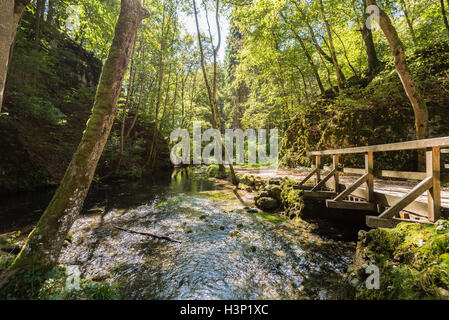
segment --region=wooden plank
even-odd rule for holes
[[[435,147],[449,147],[449,137],[441,137],[439,138],[426,139],[386,144],[360,147],[356,147],[341,149],[321,151],[315,151],[306,153],[309,156],[338,155],[343,154],[351,154],[358,153],[375,152],[398,151],[404,150],[425,149]]]
[[[421,182],[399,201],[380,215],[380,218],[391,218],[397,215],[400,211],[404,209],[410,204],[425,191],[432,187],[432,183],[433,177],[429,177]]]
[[[341,201],[327,200],[325,205],[329,208],[342,209],[352,210],[369,211],[377,211],[377,205],[374,203],[363,202],[345,201]]]
[[[386,219],[378,217],[372,216],[366,216],[366,225],[372,228],[392,228],[396,226],[399,222],[399,221],[391,219]]]
[[[376,192],[375,190],[374,195],[375,200],[373,201],[382,207],[390,207],[400,201],[402,197],[397,196],[381,192]],[[427,217],[427,203],[422,202],[418,201],[414,201],[405,208],[404,210],[408,211],[415,214],[420,215]],[[365,199],[366,195],[366,191],[360,188],[352,192],[352,195]],[[340,184],[341,191],[351,186],[349,185]],[[330,182],[326,183],[327,188],[332,188],[332,184]]]
[[[440,153],[445,154],[449,154],[449,149],[442,149],[441,148]]]
[[[316,163],[315,161],[316,167],[316,183],[314,184],[318,184],[319,183],[321,179],[320,175],[321,165],[321,158],[318,154],[316,157]]]
[[[366,188],[367,194],[367,198],[366,198],[368,202],[373,202],[374,200],[374,167],[373,152],[370,151],[365,154],[365,170],[367,175],[367,179],[366,183],[367,189]]]
[[[317,170],[319,170],[315,168],[315,170],[314,170],[304,179],[300,182],[299,182],[298,186],[302,186],[302,185],[313,177],[313,175],[315,175]]]
[[[318,192],[314,191],[304,191],[304,195],[303,193],[304,198],[308,198],[325,199],[333,199],[336,195],[336,193],[335,192],[323,191]]]
[[[339,175],[338,171],[339,163],[339,157],[338,155],[334,155],[333,158],[333,170],[335,170],[334,177],[334,185],[333,189],[337,194],[339,191]]]
[[[326,182],[332,178],[337,170],[338,169],[334,169],[324,178],[316,185],[312,189],[312,191],[316,191],[320,189],[320,188],[325,186]]]
[[[368,175],[369,174],[366,174],[361,177],[353,184],[347,188],[335,198],[332,200],[336,201],[340,201],[344,199],[344,198],[348,196],[358,188],[364,183],[366,182]]]
[[[365,169],[353,168],[343,168],[343,173],[350,174],[358,174],[362,175],[365,174]]]
[[[428,190],[428,217],[429,221],[434,222],[440,218],[441,214],[441,201],[440,178],[440,148],[434,147],[431,149],[426,151],[426,172],[428,177],[432,178],[432,184],[430,190]]]
[[[373,172],[375,177],[394,178],[406,179],[415,180],[424,180],[427,176],[425,172],[415,172],[401,171],[381,170],[377,170]],[[348,174],[358,174],[362,175],[365,174],[365,169],[353,168],[343,168],[343,173]]]
[[[416,172],[398,171],[383,170],[375,172],[375,176],[377,177],[396,178],[404,179],[417,180],[424,180],[427,176],[425,172]]]

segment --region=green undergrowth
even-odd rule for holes
[[[360,299],[449,299],[449,221],[441,220],[434,225],[401,223],[394,229],[385,229],[381,228],[367,232],[360,232],[359,240],[353,269],[348,278],[354,288],[350,297]],[[365,271],[366,265],[375,264],[380,270],[380,290],[368,290],[364,283],[366,276]]]
[[[19,276],[15,275],[5,282],[5,287],[0,294],[0,299],[13,300],[21,299],[40,300],[119,300],[120,298],[118,286],[104,281],[94,281],[88,278],[80,278],[78,286],[70,286],[70,284],[77,284],[69,274],[67,266],[63,265],[59,265],[43,275],[41,272],[31,271],[20,274],[21,280],[17,281]]]

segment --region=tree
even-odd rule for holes
[[[142,7],[139,0],[121,0],[121,11],[115,29],[115,33],[108,57],[103,67],[91,115],[81,141],[55,194],[36,227],[31,233],[26,243],[6,273],[4,279],[0,281],[0,288],[6,283],[5,279],[15,276],[15,284],[10,281],[9,285],[14,286],[23,282],[23,274],[28,271],[37,271],[44,272],[50,270],[57,262],[64,240],[82,208],[93,178],[98,162],[110,133],[115,117],[117,109],[117,101],[119,97],[125,73],[127,69],[138,27],[143,19],[149,16],[149,12]]]
[[[368,68],[368,74],[375,75],[379,68],[380,62],[378,59],[371,29],[366,26],[365,19],[363,19],[362,23],[362,27],[361,31],[363,40],[365,45],[365,51],[367,56]],[[365,0],[361,0],[363,1],[363,17],[366,17],[366,4]]]
[[[209,104],[210,106],[213,119],[213,123],[215,128],[218,132],[221,132],[221,124],[220,113],[218,108],[217,99],[217,56],[221,43],[221,34],[219,20],[219,0],[216,0],[216,9],[215,16],[218,34],[218,42],[217,46],[212,45],[214,63],[213,61],[213,73],[212,90],[208,78],[205,63],[205,57],[201,37],[200,28],[199,30],[198,11],[196,5],[196,0],[193,0],[194,13],[198,38],[203,76],[207,91]],[[232,177],[232,181],[234,185],[238,185],[238,183],[234,170],[232,163],[233,159],[229,159],[229,165]],[[225,146],[222,140],[218,142],[222,144],[224,153],[226,154],[226,158],[228,159],[228,154]],[[211,41],[212,43],[212,34],[211,34],[209,22],[208,22]],[[224,166],[220,164],[220,169],[224,169]]]
[[[0,34],[0,113],[2,109],[3,98],[10,57],[10,52],[13,45],[18,25],[25,9],[30,2],[30,0],[0,0],[0,19],[1,23]]]
[[[444,23],[446,30],[448,33],[449,35],[449,25],[446,13],[444,2],[444,0],[440,0],[441,10]],[[448,0],[448,4],[449,6],[449,2]]]
[[[417,88],[414,80],[407,63],[404,47],[400,39],[396,30],[387,14],[383,10],[379,8],[379,23],[382,30],[386,37],[393,55],[395,67],[414,112],[415,119],[416,139],[423,139],[428,137],[428,110],[419,88]],[[418,165],[421,169],[425,164],[424,153],[420,153]],[[366,0],[366,6],[377,5],[376,0]]]

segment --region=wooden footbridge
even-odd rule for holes
[[[449,137],[437,138],[371,146],[332,150],[308,152],[308,156],[315,156],[315,169],[295,187],[304,190],[305,197],[325,200],[327,207],[332,208],[372,212],[372,215],[366,215],[366,224],[371,227],[392,227],[402,221],[429,223],[433,223],[441,217],[441,191],[440,186],[442,182],[449,182],[449,174],[441,174],[440,153],[449,153],[449,149],[443,149],[449,147]],[[386,170],[374,171],[374,152],[393,152],[405,150],[426,150],[426,172],[413,172],[391,171]],[[374,177],[381,177],[419,180],[420,182],[406,194],[401,197],[374,191]],[[365,168],[361,169],[349,168],[342,168],[339,163],[339,157],[350,154],[364,154],[365,160]],[[352,185],[344,185],[339,183],[339,176],[341,172],[361,175]],[[321,161],[323,156],[331,156],[333,160],[332,167],[328,168],[330,172],[325,176],[321,178]],[[416,200],[427,191],[427,203]],[[307,186],[306,182],[310,180],[315,176],[315,182],[313,186]],[[361,188],[363,184],[366,188]]]

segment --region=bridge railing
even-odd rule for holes
[[[300,188],[315,175],[316,179],[315,185],[308,191],[304,191],[314,198],[314,196],[327,198],[327,206],[333,208],[378,211],[380,216],[367,216],[367,224],[374,227],[394,225],[398,219],[398,215],[401,211],[414,205],[414,201],[422,194],[427,191],[427,221],[432,223],[439,219],[441,212],[441,182],[449,182],[449,175],[441,174],[441,153],[449,153],[448,149],[441,149],[449,147],[449,137],[436,138],[419,140],[387,144],[331,150],[307,152],[307,156],[315,156],[315,170],[299,183]],[[408,150],[422,150],[426,151],[426,172],[411,172],[384,170],[374,172],[374,152],[390,152]],[[381,213],[379,203],[385,205],[385,201],[381,201],[380,197],[374,190],[374,176],[380,177],[399,178],[422,180],[409,193],[395,201],[387,201],[388,208]],[[350,154],[365,154],[365,169],[345,168],[341,169],[339,163],[339,156]],[[339,174],[341,170],[346,173],[358,174],[362,175],[357,181],[343,190],[339,182]],[[321,156],[332,156],[333,161],[330,173],[322,178],[321,173]],[[366,184],[364,201],[348,201],[354,192],[360,199],[360,192],[359,187]],[[334,180],[330,187],[332,191],[324,190],[329,187],[330,179]]]

